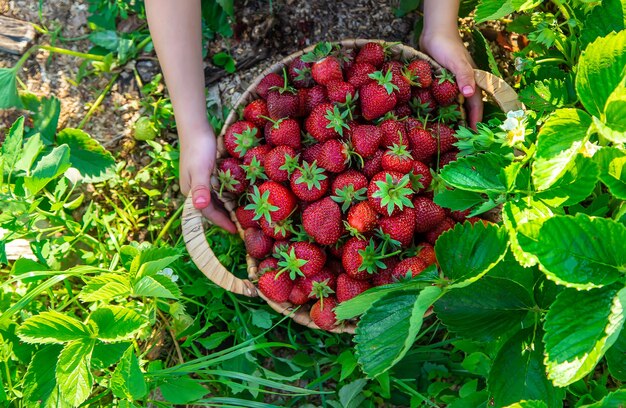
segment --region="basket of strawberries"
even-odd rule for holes
[[[214,177],[214,187],[246,245],[248,279],[239,279],[220,264],[206,241],[201,214],[187,198],[183,214],[183,233],[190,256],[206,276],[229,291],[248,296],[261,296],[275,310],[308,327],[336,332],[354,332],[356,322],[337,322],[333,310],[339,303],[350,299],[370,288],[413,277],[437,261],[433,249],[438,236],[465,218],[465,214],[448,212],[433,202],[430,189],[433,171],[456,159],[454,130],[465,121],[461,100],[453,76],[428,56],[402,44],[373,40],[356,39],[334,43],[321,43],[291,55],[270,67],[251,84],[231,112],[218,138],[218,162]],[[500,79],[486,72],[476,70],[476,82],[505,111],[521,108],[514,91]]]

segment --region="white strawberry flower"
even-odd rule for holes
[[[179,278],[178,275],[174,274],[174,271],[170,268],[165,268],[160,271],[157,274],[165,276],[169,278],[172,282],[176,282]]]
[[[506,132],[506,140],[508,145],[513,146],[517,145],[524,142],[526,133],[526,116],[523,110],[519,110],[515,111],[509,111],[507,114],[507,118],[504,122],[500,127],[502,130]]]

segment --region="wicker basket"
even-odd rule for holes
[[[210,248],[204,234],[203,215],[195,209],[190,196],[185,202],[182,219],[182,226],[185,243],[194,262],[203,273],[216,284],[234,293],[252,297],[260,296],[276,311],[285,315],[290,315],[299,324],[315,329],[320,329],[309,317],[308,307],[296,307],[289,303],[277,303],[266,298],[254,285],[251,281],[258,279],[257,271],[258,261],[249,255],[246,256],[248,280],[237,278],[220,263]],[[478,86],[483,89],[488,96],[495,101],[504,112],[521,109],[522,105],[513,89],[501,79],[485,71],[475,70],[475,78]],[[255,91],[258,84],[264,76],[272,72],[282,74],[282,69],[297,57],[312,50],[313,46],[288,56],[267,69],[257,77],[240,98],[228,117],[217,142],[218,158],[228,157],[222,141],[227,128],[237,120],[237,108],[245,105],[258,97]],[[429,61],[437,72],[442,67],[428,56],[410,47],[397,43],[389,44],[393,59],[409,59],[420,58]],[[244,231],[238,223],[234,211],[237,206],[235,197],[224,194],[222,201],[243,240]],[[359,48],[368,42],[386,43],[380,40],[352,39],[342,41],[338,44],[347,48]],[[354,322],[347,322],[332,331],[338,333],[354,333],[355,327]]]

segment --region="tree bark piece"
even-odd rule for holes
[[[0,16],[0,52],[3,52],[18,55],[23,54],[29,47],[35,38],[36,33],[34,28],[30,23],[15,19],[3,16]]]

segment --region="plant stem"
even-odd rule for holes
[[[183,210],[184,206],[182,204],[170,218],[161,231],[157,237],[154,243],[155,245],[160,242],[164,235],[168,232],[172,225],[175,220],[178,219]]]
[[[100,94],[94,103],[90,108],[85,117],[81,121],[78,126],[78,129],[82,129],[98,107],[102,102],[112,87],[115,82],[118,78],[120,74],[119,73],[115,73],[110,81],[103,91]]]

